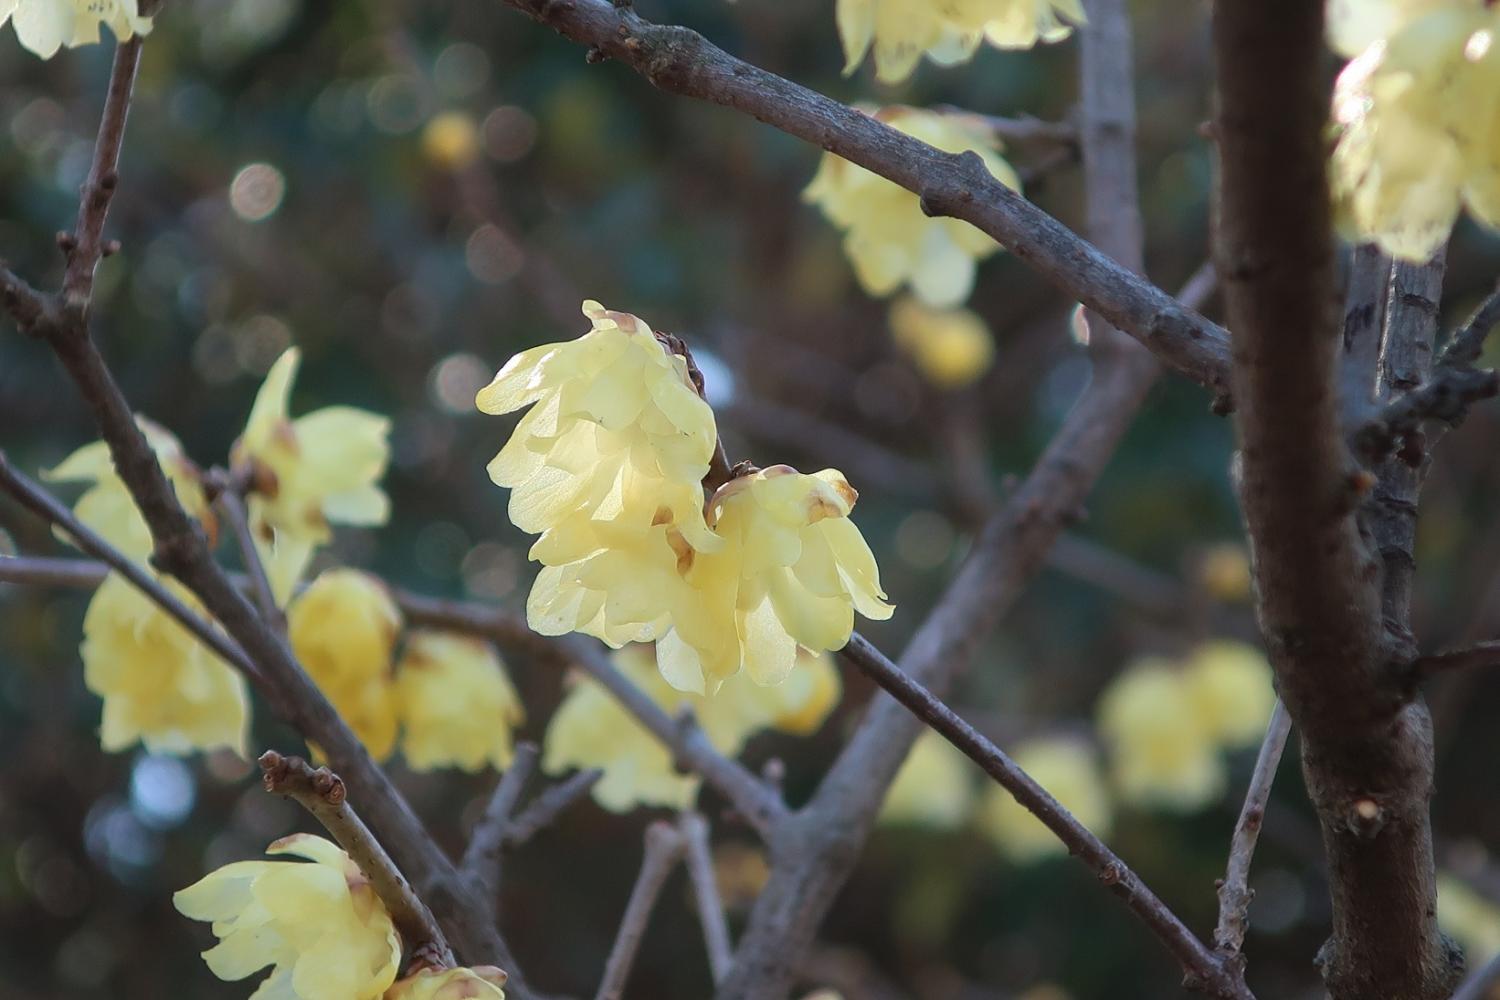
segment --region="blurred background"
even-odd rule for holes
[[[420,592],[521,605],[534,570],[483,468],[511,424],[473,413],[472,395],[515,350],[584,332],[578,302],[588,296],[687,338],[703,367],[731,458],[842,469],[861,493],[856,519],[878,555],[896,616],[860,627],[888,652],[898,652],[963,557],[978,520],[1029,467],[1089,375],[1065,299],[1004,253],[984,261],[970,305],[994,336],[994,363],[957,389],[892,340],[886,306],[858,288],[833,228],[798,197],[818,166],[819,152],[739,115],[660,94],[625,68],[586,65],[583,51],[494,3],[442,0],[356,5],[280,0],[174,0],[147,44],[110,230],[124,248],[101,267],[94,330],[137,409],[174,429],[200,464],[222,462],[268,366],[291,343],[305,350],[292,412],[345,402],[393,417],[392,522],[380,531],[342,530],[321,561],[359,565]],[[184,759],[98,749],[99,701],[84,689],[77,649],[86,594],[0,588],[0,994],[21,999],[248,996],[251,985],[217,982],[197,957],[212,936],[171,909],[170,892],[290,831],[313,828],[293,805],[264,795],[246,763],[226,754]],[[1229,468],[1232,432],[1198,388],[1168,377],[1158,386],[1080,520],[952,697],[960,712],[1006,747],[1042,734],[1090,734],[1101,690],[1139,656],[1180,657],[1207,638],[1254,638]],[[805,979],[855,998],[1128,998],[1177,995],[1178,975],[1154,939],[1079,866],[1061,857],[1019,863],[977,828],[928,803],[881,827],[826,924]],[[732,53],[844,100],[958,106],[983,113],[1065,119],[1074,101],[1075,45],[981,55],[958,70],[925,65],[902,87],[877,85],[869,67],[845,79],[831,2],[642,0],[646,16],[691,25]],[[503,927],[534,985],[554,994],[591,995],[636,872],[650,809],[617,816],[586,800],[506,865]],[[38,284],[60,274],[53,233],[71,226],[109,66],[108,44],[40,61],[20,49],[7,27],[0,37],[0,255]],[[1210,113],[1205,8],[1143,0],[1135,3],[1142,196],[1150,277],[1176,289],[1207,255],[1210,152],[1197,127]],[[1421,521],[1418,625],[1425,649],[1500,630],[1499,415],[1482,407],[1438,452]],[[1500,875],[1482,845],[1499,841],[1500,684],[1481,675],[1445,679],[1432,691],[1440,751],[1436,827],[1474,963],[1500,948]],[[1281,771],[1253,877],[1250,983],[1264,997],[1320,996],[1311,962],[1329,919],[1317,838],[1291,757]],[[1229,835],[1254,753],[1231,752],[1224,791],[1190,811],[1116,804],[1109,841],[1196,930],[1209,934]],[[0,334],[0,446],[26,471],[48,467],[96,435],[48,350],[7,330]],[[628,995],[696,999],[711,990],[684,877],[676,876],[654,918]],[[753,739],[747,761],[783,760],[789,799],[804,799],[859,716],[869,685],[846,670],[844,703],[814,736]],[[397,762],[393,771],[441,842],[458,851],[494,775],[412,775]],[[1072,226],[1082,224],[1081,176],[1065,144],[1016,144],[1006,151],[1036,202]],[[1500,243],[1463,223],[1451,251],[1443,315],[1450,326],[1494,283]],[[736,927],[765,872],[755,839],[704,794]],[[563,687],[553,667],[510,661],[529,716],[521,735],[539,739]],[[67,555],[43,527],[0,499],[0,549]],[[258,710],[252,747],[299,748],[295,736]],[[978,773],[961,769],[957,797],[978,787]]]

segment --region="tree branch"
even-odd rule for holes
[[[1470,365],[1476,363],[1481,356],[1485,340],[1500,322],[1500,287],[1496,287],[1484,300],[1462,327],[1454,333],[1440,355],[1439,364],[1444,367]]]
[[[721,982],[732,960],[732,949],[725,912],[718,891],[711,852],[708,823],[701,814],[689,811],[679,816],[678,829],[684,845],[686,865],[692,882],[699,919],[702,927],[711,972],[715,983]]]
[[[1500,665],[1500,640],[1487,640],[1459,649],[1421,656],[1412,663],[1412,673],[1418,679],[1424,679],[1438,673],[1460,670],[1483,669]]]
[[[1488,1000],[1492,995],[1492,989],[1495,984],[1500,982],[1500,955],[1497,955],[1481,968],[1475,971],[1461,983],[1452,996],[1450,1000]]]
[[[1283,704],[1278,700],[1257,758],[1243,805],[1233,833],[1225,877],[1218,886],[1219,916],[1214,938],[1216,947],[1226,965],[1243,973],[1245,962],[1242,952],[1248,925],[1248,910],[1254,894],[1248,887],[1248,878],[1271,790],[1291,728],[1291,720]]]
[[[347,789],[338,775],[323,767],[314,768],[303,758],[266,751],[259,759],[266,791],[293,799],[321,823],[369,879],[408,948],[408,958],[441,968],[453,968],[455,958],[435,919],[387,853],[347,801]]]
[[[602,0],[504,0],[509,5],[590,49],[595,58],[617,59],[665,91],[733,108],[857,164],[919,195],[926,212],[965,220],[991,236],[1068,294],[1147,345],[1163,362],[1226,399],[1228,391],[1227,333],[1137,275],[1109,249],[1092,246],[996,180],[973,153],[953,154],[939,151],[860,112],[729,55],[689,29],[655,24],[636,15],[629,7]]]
[[[498,891],[502,850],[513,813],[536,767],[539,753],[535,743],[526,741],[516,744],[510,766],[501,777],[481,817],[474,827],[460,865],[463,876],[474,880],[493,911]]]
[[[1373,409],[1377,385],[1380,345],[1392,261],[1373,244],[1360,244],[1353,251],[1345,298],[1340,385],[1345,425],[1354,426],[1366,420]]]
[[[234,536],[249,583],[249,588],[261,615],[278,633],[286,634],[286,616],[278,605],[263,562],[253,536],[244,501],[226,475],[210,475],[210,484],[220,492],[214,504],[229,525]]]
[[[589,794],[592,788],[603,776],[603,771],[597,768],[578,772],[550,787],[537,796],[528,807],[507,825],[502,842],[502,850],[514,849],[524,844],[542,830],[554,823],[561,814]]]
[[[644,839],[645,851],[640,873],[631,894],[614,944],[608,957],[596,1000],[622,1000],[626,983],[646,930],[655,903],[683,852],[683,839],[676,829],[663,821],[655,821],[647,828]]]

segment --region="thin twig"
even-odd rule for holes
[[[674,827],[664,821],[656,821],[647,828],[644,838],[644,855],[640,872],[627,904],[614,944],[607,959],[596,1000],[622,1000],[631,969],[640,947],[655,903],[683,852],[683,838]]]
[[[720,898],[711,855],[708,823],[701,814],[689,811],[679,816],[678,829],[684,841],[686,865],[692,882],[699,919],[702,927],[711,973],[715,984],[722,980],[732,959],[732,949],[724,907]]]
[[[539,755],[537,744],[527,741],[516,744],[511,763],[498,782],[482,816],[476,824],[464,853],[460,867],[462,874],[478,883],[479,890],[492,905],[499,888],[502,849],[507,828],[527,784],[535,770]]]
[[[542,830],[553,824],[561,814],[586,797],[603,776],[603,770],[595,768],[575,773],[567,779],[548,788],[540,794],[516,817],[506,827],[502,844],[502,850],[511,850],[524,844]]]
[[[1186,974],[1195,984],[1219,997],[1248,999],[1251,995],[1243,980],[1216,954],[1204,945],[1121,859],[996,746],[856,632],[841,654],[945,739],[971,759],[1053,832],[1097,877],[1127,904],[1180,961]]]
[[[322,824],[368,878],[407,945],[409,957],[443,969],[454,966],[454,956],[436,920],[376,838],[347,801],[347,790],[341,778],[325,767],[313,768],[304,758],[283,755],[275,751],[266,751],[259,759],[265,790],[295,800]]]
[[[1453,994],[1450,1000],[1487,1000],[1492,994],[1492,989],[1500,980],[1500,955],[1496,955],[1485,965],[1474,972],[1462,982]]]
[[[46,326],[56,322],[55,314],[57,307],[55,298],[39,291],[7,268],[0,266],[0,305],[14,320],[23,333],[31,333],[41,326]]]
[[[1225,876],[1218,888],[1219,918],[1214,937],[1216,946],[1226,962],[1244,964],[1242,949],[1248,926],[1248,909],[1254,894],[1248,887],[1249,873],[1274,779],[1290,733],[1291,721],[1286,709],[1278,699],[1257,758],[1243,805],[1233,833]]]
[[[1421,656],[1412,665],[1412,674],[1420,680],[1441,672],[1481,669],[1500,665],[1500,640],[1485,640],[1463,648]]]
[[[228,483],[225,476],[211,476],[210,482],[220,490],[214,504],[230,526],[246,572],[252,594],[263,618],[279,632],[284,634],[287,626],[285,614],[278,605],[264,564],[252,533],[244,501],[237,490]]]
[[[1500,324],[1500,287],[1496,287],[1481,303],[1463,326],[1453,333],[1439,357],[1439,364],[1443,366],[1455,366],[1472,365],[1481,357],[1485,341],[1495,327]]]

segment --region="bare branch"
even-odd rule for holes
[[[1219,918],[1214,937],[1216,946],[1225,963],[1244,972],[1242,948],[1248,927],[1248,910],[1254,894],[1248,887],[1248,877],[1274,779],[1290,732],[1291,720],[1284,706],[1278,699],[1257,758],[1244,802],[1233,834],[1225,876],[1218,888]]]
[[[678,826],[684,844],[686,865],[692,882],[700,923],[702,927],[712,976],[716,984],[722,980],[732,960],[732,950],[726,916],[718,891],[710,845],[708,823],[701,814],[689,811],[680,816]]]
[[[943,153],[858,111],[731,56],[687,28],[657,25],[608,0],[505,0],[510,5],[594,52],[628,65],[663,90],[733,108],[864,167],[920,195],[925,212],[962,219],[989,234],[1071,296],[1150,347],[1166,364],[1226,398],[1228,390],[1228,340],[1226,332],[1138,276],[1133,269],[1083,240],[992,177],[976,155]]]
[[[1500,982],[1500,955],[1496,955],[1484,966],[1474,972],[1460,984],[1452,996],[1450,1000],[1488,1000],[1493,994],[1493,986]]]
[[[507,825],[502,844],[503,851],[521,846],[542,830],[554,823],[562,813],[587,796],[593,787],[603,776],[603,770],[595,768],[575,773],[565,780],[550,787],[537,796],[528,807]]]
[[[1439,364],[1444,367],[1470,365],[1478,361],[1482,353],[1485,340],[1496,326],[1500,324],[1500,287],[1496,287],[1484,300],[1462,327],[1454,333],[1440,355]]]
[[[451,968],[455,959],[435,919],[387,853],[347,801],[347,789],[338,775],[323,767],[313,768],[304,758],[267,751],[259,759],[266,791],[295,799],[322,824],[369,879],[409,949],[409,957],[440,968]]]
[[[1421,656],[1412,665],[1412,674],[1420,680],[1438,673],[1462,670],[1483,669],[1500,665],[1500,640],[1487,640],[1459,649]]]
[[[39,327],[50,325],[56,322],[56,303],[53,298],[42,293],[7,268],[0,266],[0,308],[10,315],[23,332],[32,333]]]
[[[0,583],[48,587],[61,587],[81,589],[92,589],[102,583],[109,571],[109,566],[102,562],[86,559],[25,556],[0,556]],[[0,460],[0,471],[11,468]],[[121,553],[119,558],[128,561]]]
[[[655,903],[682,854],[684,848],[682,836],[671,825],[657,820],[647,828],[644,839],[645,849],[641,870],[631,894],[614,944],[608,957],[596,1000],[622,1000],[626,983],[646,930]]]
[[[1370,461],[1382,460],[1419,430],[1425,420],[1438,420],[1451,426],[1461,422],[1472,404],[1500,395],[1500,375],[1494,371],[1443,365],[1436,368],[1428,381],[1398,397],[1384,407],[1377,418],[1365,424],[1355,433],[1354,446],[1360,455]]]
[[[1365,421],[1374,407],[1381,336],[1384,326],[1385,306],[1392,262],[1374,244],[1363,244],[1354,248],[1345,298],[1340,384],[1345,424],[1352,426]]]
[[[502,847],[513,813],[536,767],[539,753],[536,744],[522,741],[516,745],[510,766],[501,777],[482,815],[472,832],[460,866],[463,875],[475,881],[480,892],[493,908],[499,885]]]
[[[233,533],[249,583],[249,589],[263,618],[282,635],[286,630],[286,617],[277,603],[263,562],[254,540],[244,501],[222,470],[214,470],[216,474],[210,476],[210,484],[219,491],[215,505]]]

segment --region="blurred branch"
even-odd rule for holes
[[[1421,656],[1412,665],[1412,673],[1418,679],[1424,679],[1438,673],[1460,670],[1472,670],[1500,666],[1500,640],[1487,640],[1459,649]]]
[[[683,837],[671,825],[657,820],[647,828],[644,838],[644,855],[639,875],[631,894],[614,944],[608,957],[596,1000],[622,1000],[630,971],[640,947],[655,903],[684,850]]]
[[[432,913],[418,897],[385,850],[348,802],[344,782],[326,767],[313,768],[305,759],[268,750],[258,758],[266,791],[292,798],[318,820],[365,874],[390,915],[409,950],[407,959],[442,968],[452,968],[455,958]]]
[[[460,869],[463,875],[476,881],[480,892],[493,910],[499,886],[502,849],[513,813],[537,765],[538,749],[535,743],[524,741],[515,746],[511,763],[499,780],[482,816],[476,824],[462,858]]]
[[[719,895],[711,853],[708,823],[701,814],[687,810],[679,817],[678,830],[682,837],[686,864],[694,890],[694,895],[713,979],[716,984],[722,980],[732,960],[732,949],[724,907]]]
[[[1483,301],[1462,327],[1455,331],[1439,357],[1439,365],[1445,367],[1472,365],[1481,357],[1485,341],[1496,326],[1500,324],[1500,287],[1496,287]]]
[[[1214,937],[1216,947],[1224,962],[1243,974],[1245,962],[1242,950],[1248,927],[1248,910],[1254,894],[1248,887],[1249,872],[1263,822],[1272,786],[1290,733],[1291,721],[1283,704],[1278,699],[1268,725],[1268,729],[1257,758],[1243,805],[1233,833],[1225,877],[1219,884],[1219,918]]]
[[[229,524],[246,571],[250,591],[263,618],[281,634],[285,634],[287,625],[285,616],[277,602],[262,559],[253,536],[243,498],[222,470],[215,470],[209,476],[209,484],[219,492],[214,505]]]
[[[1047,557],[1049,567],[1104,590],[1113,597],[1156,617],[1180,616],[1190,603],[1187,589],[1182,582],[1170,575],[1136,562],[1092,540],[1076,534],[1063,533],[1055,541]]]
[[[1129,267],[1079,237],[992,177],[974,153],[953,154],[939,151],[856,110],[733,57],[688,28],[655,24],[608,0],[504,0],[508,4],[590,49],[592,59],[614,58],[638,72],[660,89],[736,109],[855,163],[919,195],[926,212],[965,220],[993,237],[1067,293],[1141,341],[1172,368],[1228,398],[1228,333],[1144,280]]]
[[[1500,955],[1496,955],[1484,966],[1474,972],[1460,984],[1452,996],[1451,1000],[1488,1000],[1492,995],[1492,989],[1500,980]]]
[[[502,850],[512,849],[521,846],[542,830],[554,823],[562,813],[589,794],[593,787],[603,776],[603,771],[596,768],[578,772],[542,792],[506,827],[502,843]]]

